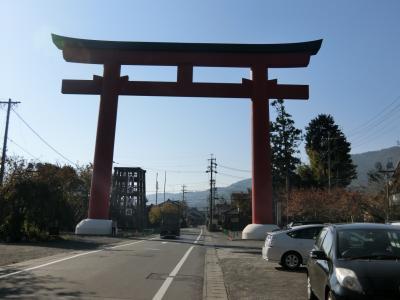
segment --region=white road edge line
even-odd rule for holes
[[[161,300],[164,296],[173,280],[176,275],[179,271],[190,254],[194,246],[191,246],[184,255],[169,275],[164,282],[158,291],[152,299],[153,300]],[[197,244],[202,234],[203,230],[201,228],[201,231],[199,235],[193,244]]]
[[[106,247],[102,249],[82,253],[68,257],[61,259],[53,261],[37,266],[24,269],[18,271],[3,275],[0,275],[0,279],[6,278],[24,272],[30,271],[48,266],[54,264],[68,260],[87,255],[92,254],[110,249],[113,249],[121,247],[129,246],[129,245],[141,243],[148,240],[146,240],[140,240],[142,241],[138,241],[130,243],[118,245],[110,247]],[[149,240],[153,240],[157,238],[151,238]]]

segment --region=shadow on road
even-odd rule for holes
[[[282,267],[276,267],[274,268],[278,271],[284,272],[297,273],[307,273],[307,268],[303,267],[298,268],[298,269],[293,270],[289,270]]]
[[[90,292],[84,293],[76,289],[70,287],[77,283],[71,282],[67,282],[64,280],[66,279],[48,275],[42,276],[28,272],[23,272],[0,280],[0,299],[14,299],[18,298],[25,299],[55,299],[63,297],[70,299],[80,299],[86,297],[94,297],[95,293]],[[66,282],[69,285],[68,289],[61,287],[61,283],[64,286]],[[19,270],[16,269],[11,269],[7,271],[11,273]]]
[[[161,242],[175,243],[182,244],[190,244],[195,245],[212,248],[235,249],[241,250],[241,249],[245,250],[249,250],[250,251],[246,251],[250,254],[260,254],[261,256],[261,247],[246,246],[240,245],[235,245],[213,244],[204,244],[204,240],[200,239],[198,243],[195,243],[195,240],[191,239],[184,238],[180,237],[182,238],[170,239],[154,239],[150,241]],[[239,252],[243,253],[243,250]]]
[[[259,250],[247,251],[230,251],[233,253],[250,254],[255,255],[261,255],[262,253],[261,249],[257,249]]]
[[[125,238],[111,237],[89,236],[68,236],[68,238],[59,238],[54,240],[43,242],[29,242],[13,243],[9,243],[3,244],[15,247],[23,247],[27,246],[36,247],[42,247],[62,249],[69,250],[93,250],[103,246],[110,245],[121,242],[131,240],[145,240],[149,237],[137,237]]]

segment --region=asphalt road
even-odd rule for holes
[[[14,268],[7,267],[0,270],[0,299],[152,299],[156,300],[165,299],[202,299],[205,249],[201,246],[203,238],[199,229],[188,229],[183,231],[180,239],[172,240],[163,240],[156,237],[144,240],[133,240],[99,250],[82,252],[49,258],[25,263]]]

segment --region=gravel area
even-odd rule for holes
[[[81,250],[92,250],[107,245],[131,240],[136,238],[109,237],[93,236],[76,236],[72,234],[65,234],[59,239],[46,242],[13,243],[0,243],[0,266],[3,266],[25,261],[54,255],[62,253],[66,253]]]
[[[252,300],[307,300],[306,277],[305,268],[292,272],[284,270],[277,264],[268,262],[262,259],[261,254],[262,241],[239,240],[229,241],[222,233],[212,233],[214,242],[217,250],[217,256],[222,269],[223,277],[229,300],[247,299]]]

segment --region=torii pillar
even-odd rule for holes
[[[104,66],[103,77],[94,76],[92,80],[63,80],[62,92],[66,94],[85,94],[100,95],[100,105],[96,141],[88,218],[77,224],[76,234],[111,234],[111,222],[109,218],[109,203],[111,186],[112,166],[118,99],[119,95],[188,97],[251,98],[252,104],[252,223],[244,229],[242,238],[251,239],[264,239],[267,231],[276,228],[273,218],[271,159],[269,136],[269,99],[309,99],[308,85],[296,85],[278,84],[277,80],[268,80],[268,68],[282,68],[305,67],[309,64],[310,57],[319,51],[322,40],[288,44],[227,44],[181,43],[117,42],[78,39],[52,35],[54,44],[63,52],[64,59],[69,62],[100,64]],[[230,67],[249,68],[252,73],[251,80],[243,79],[241,83],[207,83],[193,82],[193,70],[194,66],[205,67]],[[177,82],[130,81],[127,76],[120,77],[121,65],[142,65],[177,66]]]

